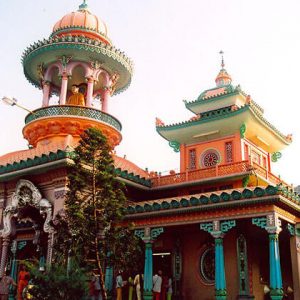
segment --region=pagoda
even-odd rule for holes
[[[225,68],[222,51],[221,69],[215,80],[216,86],[202,92],[195,101],[184,101],[185,107],[195,115],[190,120],[168,125],[156,118],[156,130],[180,156],[180,173],[170,170],[170,174],[163,176],[155,171],[150,173],[152,186],[147,200],[132,204],[128,208],[128,219],[134,222],[138,228],[136,233],[146,242],[146,249],[144,299],[150,299],[152,283],[152,272],[162,269],[163,273],[173,277],[173,298],[178,299],[267,299],[282,299],[286,297],[300,298],[299,247],[298,227],[300,212],[300,199],[291,186],[272,173],[272,166],[281,156],[281,150],[292,142],[291,135],[285,135],[264,118],[264,110],[239,86],[233,86],[231,77]]]
[[[116,174],[119,180],[125,182],[128,201],[124,222],[135,223],[135,233],[145,244],[145,253],[143,299],[152,299],[153,273],[161,269],[164,276],[172,277],[172,297],[176,300],[223,299],[300,299],[300,199],[291,186],[272,173],[272,166],[282,156],[281,151],[292,142],[291,135],[285,135],[264,118],[264,110],[241,87],[233,85],[222,56],[221,69],[216,78],[216,86],[202,92],[196,100],[184,102],[186,108],[193,113],[193,117],[186,121],[168,125],[156,118],[156,130],[180,156],[180,173],[171,170],[170,174],[162,176],[160,172],[143,170],[132,162],[113,153]],[[40,268],[51,265],[55,232],[50,225],[56,215],[62,213],[67,189],[68,165],[72,163],[72,153],[85,129],[93,127],[101,129],[113,149],[122,141],[121,122],[113,116],[109,106],[112,96],[122,92],[130,85],[133,69],[131,60],[121,51],[115,48],[109,37],[105,23],[90,11],[85,0],[76,11],[67,14],[55,23],[49,38],[36,42],[25,50],[22,59],[24,73],[29,82],[41,91],[40,107],[26,115],[23,135],[29,144],[29,148],[0,156],[1,245],[0,277],[9,266],[12,277],[16,278],[19,260],[36,258],[40,260]],[[106,288],[110,292],[113,287],[111,270],[107,269]]]

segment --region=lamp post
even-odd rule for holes
[[[3,103],[11,106],[17,106],[22,109],[27,111],[28,112],[32,113],[34,112],[21,105],[17,103],[17,99],[13,98],[10,98],[6,96],[2,97],[2,99]]]

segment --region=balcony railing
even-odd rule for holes
[[[169,185],[186,182],[200,180],[225,176],[230,175],[245,173],[250,171],[251,169],[248,161],[241,161],[243,162],[232,163],[230,164],[218,165],[215,167],[189,171],[165,176],[158,176],[151,179],[153,187]]]
[[[261,177],[274,184],[282,183],[289,186],[279,178],[272,174],[262,167],[254,163],[250,164],[249,161],[241,161],[241,162],[219,165],[213,167],[195,170],[163,176],[158,176],[151,178],[152,186],[155,187],[171,185],[188,182],[202,180],[210,179],[227,176],[231,176],[243,174],[250,174],[251,171],[255,174]]]
[[[49,117],[64,116],[68,116],[83,117],[92,119],[108,124],[115,128],[119,131],[121,131],[122,127],[121,123],[115,118],[109,114],[103,112],[99,110],[92,108],[80,106],[60,105],[50,106],[41,108],[33,111],[33,113],[28,114],[25,119],[25,125],[35,120],[42,118]]]
[[[286,186],[291,186],[285,182],[280,178],[276,176],[261,166],[254,162],[252,163],[254,172],[261,177],[268,180],[269,181],[276,184],[282,184]]]

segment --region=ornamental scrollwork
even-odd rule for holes
[[[240,134],[241,138],[245,138],[246,129],[246,125],[244,122],[240,127]]]
[[[7,237],[11,234],[12,230],[12,224],[11,220],[13,216],[18,217],[19,209],[28,205],[32,206],[38,209],[41,214],[46,214],[46,219],[44,223],[44,232],[51,232],[52,228],[50,225],[50,222],[52,218],[52,205],[47,199],[43,199],[41,194],[37,188],[35,187],[33,183],[27,180],[22,179],[17,183],[16,190],[12,196],[11,205],[6,207],[4,211],[3,222],[3,228],[0,232],[0,237]]]
[[[265,217],[262,217],[258,218],[253,218],[252,220],[252,224],[257,226],[263,229],[265,229],[267,225],[267,218]]]
[[[170,141],[169,144],[170,147],[173,148],[174,152],[178,153],[180,150],[180,143],[176,141]]]
[[[221,222],[220,227],[222,233],[226,233],[231,229],[236,226],[236,221],[234,220],[228,220],[230,221],[225,221]]]
[[[271,158],[272,162],[277,162],[282,156],[281,152],[274,152],[273,154],[272,152]]]
[[[153,239],[157,238],[160,234],[164,232],[164,231],[163,227],[158,227],[160,228],[155,228],[151,229],[151,231],[150,235],[152,239]]]

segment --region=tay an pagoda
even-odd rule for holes
[[[156,130],[180,156],[180,173],[170,171],[169,175],[163,176],[159,173],[143,170],[132,162],[114,154],[115,170],[119,180],[125,182],[128,200],[126,221],[135,223],[135,232],[145,243],[144,299],[152,299],[152,274],[159,270],[173,278],[173,299],[189,300],[230,299],[300,299],[300,246],[299,234],[300,200],[291,186],[272,173],[272,166],[281,156],[282,149],[291,143],[291,136],[283,134],[265,119],[263,109],[238,86],[234,86],[222,60],[221,69],[215,81],[217,86],[203,91],[195,101],[185,102],[185,107],[195,115],[190,120],[168,125],[157,118]],[[72,153],[80,138],[80,134],[87,128],[94,127],[102,131],[113,148],[120,144],[122,137],[122,126],[110,110],[111,96],[122,92],[129,87],[132,77],[132,63],[128,57],[114,46],[108,35],[106,24],[91,12],[84,0],[77,11],[66,14],[55,23],[49,38],[36,42],[25,50],[22,59],[25,76],[32,85],[41,90],[40,106],[26,116],[23,135],[30,145],[29,149],[12,152],[0,157],[1,248],[0,265],[0,276],[11,265],[11,276],[16,277],[19,260],[39,258],[42,267],[51,265],[55,235],[51,222],[63,209],[67,185],[68,166],[72,161]],[[106,287],[110,292],[113,288],[112,269],[107,268]],[[52,105],[51,98],[58,96],[58,104]]]

